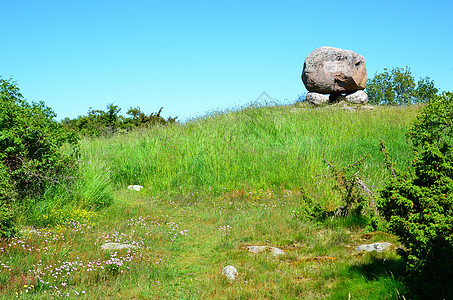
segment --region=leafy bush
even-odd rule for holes
[[[379,210],[388,222],[389,230],[397,235],[402,243],[408,250],[407,255],[408,269],[413,277],[420,279],[417,285],[427,297],[453,297],[453,287],[452,283],[453,275],[453,130],[451,121],[453,117],[453,93],[445,93],[432,99],[427,106],[422,109],[408,135],[414,146],[415,157],[412,163],[414,173],[402,172],[396,169],[389,159],[384,143],[382,143],[382,148],[385,154],[388,168],[392,171],[392,176],[381,193],[381,199],[379,205]]]
[[[295,217],[301,220],[309,220],[322,221],[332,214],[328,210],[321,206],[319,202],[313,200],[305,189],[301,188],[300,206],[298,210],[293,213]]]
[[[13,215],[11,211],[12,201],[10,200],[14,199],[14,190],[10,178],[9,174],[6,169],[0,161],[0,237],[8,237],[13,235],[16,231],[13,220]]]
[[[128,117],[120,116],[121,108],[113,104],[107,104],[106,111],[100,110],[94,110],[90,108],[87,116],[79,116],[78,118],[72,119],[66,118],[62,120],[62,124],[68,129],[75,133],[85,136],[95,136],[110,135],[118,132],[127,131],[137,127],[152,126],[159,124],[165,125],[175,123],[177,118],[178,117],[170,117],[165,119],[161,116],[162,108],[157,112],[147,115],[141,111],[139,107],[130,108],[127,113]]]
[[[74,144],[76,141],[73,135],[68,133],[59,123],[54,120],[55,114],[51,109],[45,106],[43,102],[29,103],[24,100],[15,82],[11,80],[5,80],[0,77],[0,193],[1,207],[3,212],[12,205],[19,206],[28,198],[41,198],[46,190],[50,187],[61,184],[71,179],[75,168],[75,162],[72,156],[64,153],[60,150],[63,144],[68,143]],[[9,214],[1,213],[2,224],[12,224],[8,221]]]
[[[421,78],[416,85],[416,82],[409,67],[404,68],[394,68],[390,70],[385,68],[383,73],[377,74],[367,82],[366,91],[369,97],[369,103],[374,104],[403,105],[418,103],[426,103],[437,94],[438,90],[434,85],[434,82],[429,77]]]
[[[0,162],[9,174],[11,183],[19,197],[34,196],[40,195],[47,186],[56,184],[65,179],[72,172],[74,161],[71,156],[63,155],[59,148],[65,143],[74,143],[75,139],[57,122],[53,119],[56,114],[42,102],[28,104],[23,98],[14,82],[7,80],[0,79]]]

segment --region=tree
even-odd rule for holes
[[[404,105],[407,105],[417,103],[425,103],[437,94],[438,90],[434,85],[434,82],[429,77],[421,78],[416,84],[410,68],[406,67],[405,69],[401,68],[394,68],[389,71],[386,67],[383,73],[376,73],[374,77],[368,80],[366,90],[371,104]]]

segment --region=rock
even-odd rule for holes
[[[365,244],[361,245],[355,248],[358,251],[363,251],[370,252],[374,251],[381,252],[386,250],[390,247],[394,245],[393,244],[386,242],[381,242],[383,243],[379,243]]]
[[[276,247],[266,246],[246,246],[247,250],[252,253],[259,253],[268,250],[275,256],[282,255],[286,254],[285,253],[283,250]]]
[[[311,104],[313,105],[317,105],[317,106],[325,104],[329,102],[329,96],[324,94],[313,92],[308,92],[306,96],[306,101]]]
[[[247,250],[252,253],[257,253],[265,251],[267,248],[267,246],[247,246]]]
[[[271,252],[274,256],[283,255],[286,253],[281,249],[274,247],[270,247]]]
[[[374,110],[374,107],[372,106],[360,106],[359,109],[362,110]]]
[[[23,235],[39,234],[40,232],[39,230],[32,228],[23,228],[19,230],[20,234],[21,235],[25,236]]]
[[[107,243],[102,245],[101,244],[101,249],[106,250],[114,251],[123,249],[132,248],[137,248],[137,246],[128,244],[114,243]]]
[[[368,102],[368,96],[363,90],[359,90],[351,93],[349,93],[345,96],[345,100],[348,102],[358,104],[364,104]]]
[[[238,273],[237,269],[233,266],[229,265],[229,266],[224,267],[221,272],[224,276],[226,276],[228,280],[233,281],[234,281]]]
[[[364,57],[352,51],[329,47],[321,47],[316,49],[308,55],[304,63],[302,75],[302,80],[308,91],[325,94],[351,92],[364,89],[366,85],[367,75],[366,66]]]
[[[138,185],[129,185],[127,188],[130,190],[136,191],[140,191],[143,187],[144,186]]]

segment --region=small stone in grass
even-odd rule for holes
[[[252,253],[259,253],[268,250],[275,256],[282,255],[286,254],[285,253],[282,249],[276,247],[266,246],[246,246],[247,250]]]
[[[247,250],[252,253],[257,253],[265,251],[267,248],[267,246],[247,246]]]
[[[130,190],[136,191],[140,191],[143,187],[144,186],[138,185],[129,185],[127,188]]]
[[[133,245],[117,243],[108,243],[101,245],[101,249],[105,250],[109,250],[113,251],[118,250],[129,248],[137,248],[137,246]]]
[[[221,271],[223,275],[227,277],[228,280],[233,281],[234,281],[238,273],[237,269],[233,266],[230,265],[225,267]]]
[[[387,249],[394,244],[387,242],[382,242],[380,243],[364,244],[359,246],[355,248],[357,251],[361,251],[372,252],[372,251],[381,252],[387,250]]]

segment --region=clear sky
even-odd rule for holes
[[[4,78],[14,77],[27,101],[42,100],[57,113],[58,119],[86,114],[89,107],[103,110],[108,103],[115,103],[125,112],[130,106],[138,106],[146,113],[156,112],[163,105],[163,116],[179,116],[181,120],[202,115],[211,110],[237,107],[254,101],[263,91],[275,99],[293,101],[306,91],[300,78],[304,60],[309,53],[320,46],[331,46],[352,50],[365,56],[369,78],[386,68],[410,66],[416,78],[429,76],[441,90],[453,91],[453,0],[420,0],[300,1],[192,1],[38,0],[0,0],[1,41],[0,46],[0,75]]]

